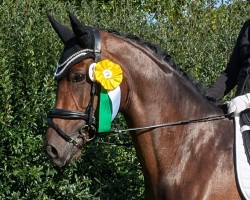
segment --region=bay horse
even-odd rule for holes
[[[234,145],[234,134],[233,121],[227,118],[216,120],[206,120],[195,123],[188,123],[187,120],[207,118],[224,114],[222,110],[206,99],[193,83],[178,68],[169,56],[158,49],[133,38],[120,35],[112,32],[83,25],[73,14],[69,14],[72,30],[56,21],[53,16],[49,15],[50,22],[65,46],[57,67],[55,74],[57,82],[57,93],[55,107],[49,111],[48,116],[49,126],[47,130],[44,146],[54,165],[63,166],[80,156],[80,152],[84,145],[98,135],[96,128],[99,95],[100,91],[100,84],[92,81],[89,76],[89,69],[92,64],[107,59],[119,65],[123,72],[123,79],[120,85],[121,95],[119,110],[123,115],[129,128],[133,128],[182,121],[187,123],[174,124],[166,126],[131,131],[132,140],[143,171],[145,187],[145,199],[150,200],[173,199],[198,200],[202,199],[213,200],[242,199],[237,189],[237,183],[235,178],[233,153]]]

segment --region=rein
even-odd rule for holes
[[[219,115],[208,117],[203,118],[186,120],[173,122],[166,123],[155,125],[140,127],[124,129],[117,129],[106,132],[101,133],[101,134],[105,134],[108,133],[121,135],[122,133],[132,131],[144,131],[157,128],[165,127],[169,126],[173,126],[184,125],[192,123],[197,123],[213,121],[217,120],[230,119],[231,115],[232,114],[226,114],[222,115]],[[132,143],[116,143],[108,142],[98,141],[98,143],[108,145],[112,145],[123,146],[127,147],[133,145]],[[99,132],[98,136],[100,134]]]
[[[219,115],[208,117],[196,119],[194,119],[179,121],[166,123],[155,125],[140,127],[124,129],[120,129],[112,130],[108,132],[104,132],[107,133],[118,133],[118,134],[123,132],[134,131],[139,131],[137,130],[143,131],[151,129],[159,128],[163,127],[172,126],[183,125],[191,123],[196,123],[212,121],[225,119],[230,117],[230,114],[225,114],[223,115]]]
[[[108,133],[121,135],[122,133],[132,131],[144,131],[157,128],[172,126],[184,125],[192,123],[197,123],[213,121],[217,120],[221,120],[230,118],[231,114],[225,114],[223,115],[219,115],[208,117],[196,119],[185,120],[166,123],[154,125],[141,127],[132,128],[124,129],[114,129],[110,131],[106,132],[98,133],[99,136],[103,135]],[[74,145],[78,147],[78,145],[73,138],[61,131],[59,127],[55,124],[53,122],[50,118],[48,118],[43,115],[40,116],[53,128],[57,131],[57,133],[67,141],[74,144]],[[79,112],[73,113],[72,111],[71,115],[71,119],[81,119],[85,120],[85,115]],[[120,143],[102,142],[98,141],[98,143],[103,144],[110,145],[129,146],[133,144],[131,143],[125,143],[127,144]],[[84,129],[81,129],[81,133],[83,138],[85,136],[83,130]],[[65,112],[65,117],[64,119],[69,118],[67,117],[67,112]],[[90,139],[92,140],[87,140],[87,142],[91,142],[94,138]],[[60,114],[60,118],[64,118],[61,116]],[[75,118],[73,117],[75,114]],[[56,118],[56,116],[53,117]],[[88,125],[85,126],[88,127]]]

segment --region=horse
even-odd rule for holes
[[[120,35],[111,31],[99,29],[84,25],[73,14],[69,13],[71,29],[55,20],[52,15],[48,15],[51,24],[65,46],[58,64],[55,74],[57,82],[57,89],[55,107],[48,112],[48,127],[44,143],[45,151],[55,165],[62,166],[78,158],[83,147],[94,138],[98,136],[96,125],[99,119],[96,115],[99,108],[98,103],[101,91],[100,83],[92,80],[89,74],[92,64],[108,59],[122,67],[123,79],[119,86],[121,91],[120,96],[119,112],[123,115],[128,126],[131,130],[130,135],[143,172],[145,189],[143,197],[147,200],[174,199],[196,200],[205,199],[209,200],[224,199],[241,199],[241,195],[237,188],[237,183],[234,170],[234,129],[233,120],[226,117],[213,120],[214,116],[224,115],[222,109],[210,102],[187,76],[185,72],[178,67],[170,56],[157,48],[130,36]],[[167,123],[169,125],[156,127],[152,126]],[[135,129],[139,127],[149,127],[144,129]],[[198,120],[200,119],[212,119],[212,120]]]

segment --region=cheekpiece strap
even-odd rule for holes
[[[98,62],[100,60],[101,52],[101,36],[99,30],[94,28],[91,28],[91,30],[93,34],[95,39],[94,50],[95,58],[95,62]]]

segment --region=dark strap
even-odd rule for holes
[[[92,32],[94,36],[95,39],[94,44],[95,61],[96,62],[98,62],[100,60],[101,50],[101,37],[100,33],[98,29],[92,28]]]
[[[40,118],[41,116],[46,122],[47,120],[48,125],[54,129],[58,134],[59,135],[66,141],[72,143],[78,147],[79,146],[77,142],[70,136],[65,133],[53,122],[51,118],[48,118],[46,117],[42,114],[40,114]]]
[[[86,114],[82,112],[68,110],[62,109],[53,108],[49,111],[48,115],[48,118],[54,118],[67,119],[71,119],[73,120],[77,119],[81,119],[87,121],[89,118],[88,114]]]
[[[90,99],[89,103],[85,111],[86,112],[82,112],[69,110],[54,108],[51,109],[47,115],[48,118],[50,119],[57,118],[61,119],[78,120],[82,120],[86,121],[87,125],[87,128],[90,132],[95,133],[96,131],[96,127],[95,129],[96,124],[96,120],[94,116],[94,110],[93,108],[94,98],[96,94],[96,83],[92,82],[91,84],[91,88]],[[50,122],[48,121],[52,126],[54,128],[53,121]],[[57,132],[61,132],[56,129],[56,128],[54,129],[57,130]]]
[[[97,88],[96,88],[97,86],[95,82],[92,82],[91,85],[91,87],[90,100],[85,112],[86,113],[88,113],[88,123],[89,129],[92,125],[96,125],[96,122],[93,111],[94,97],[95,97]]]

